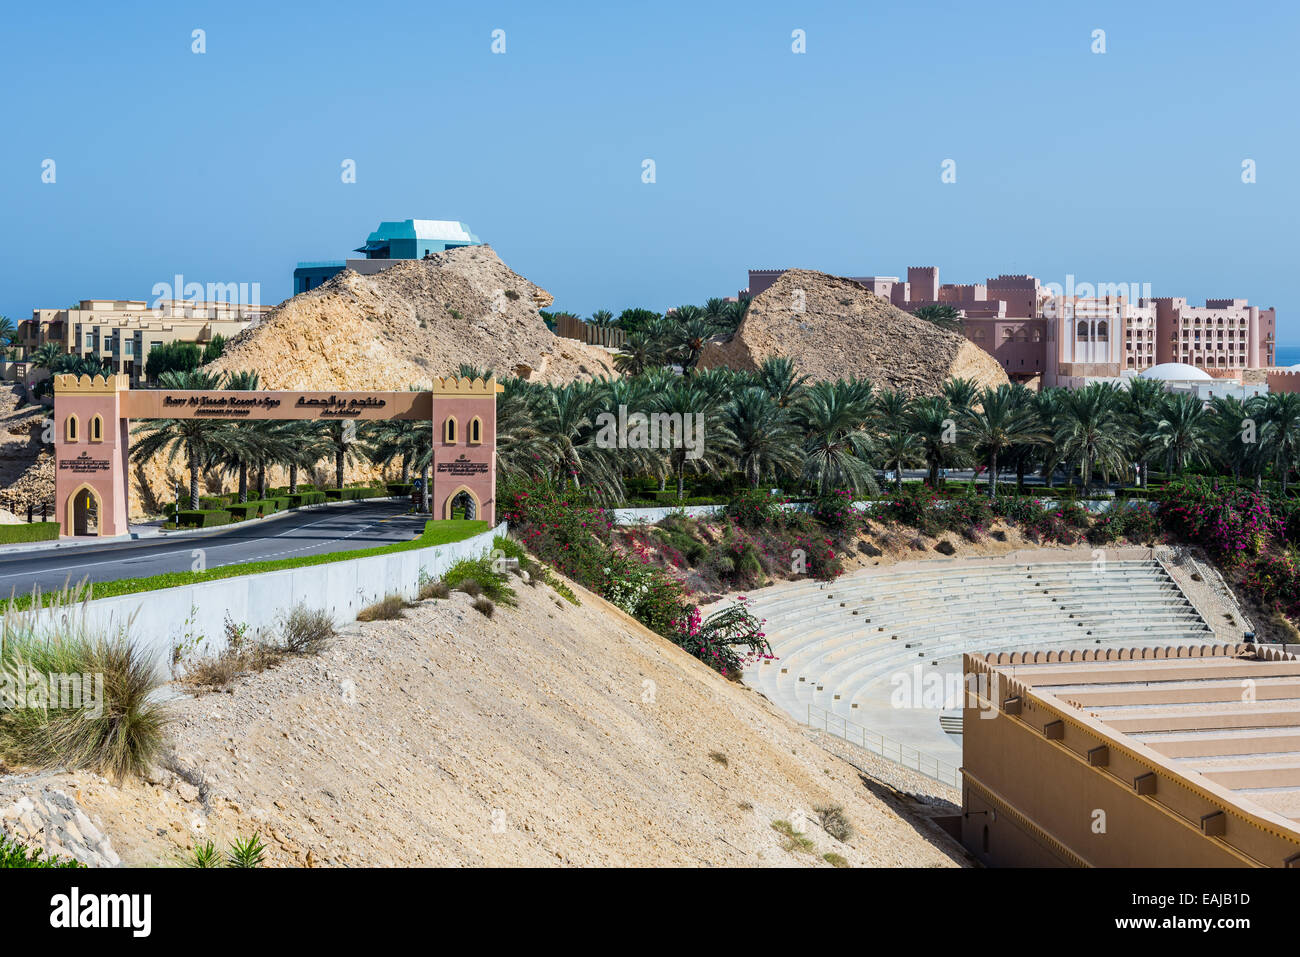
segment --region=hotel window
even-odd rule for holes
[[[482,440],[482,419],[476,415],[469,424],[468,444],[481,444]]]
[[[69,415],[65,422],[65,437],[67,442],[72,443],[79,441],[79,421],[77,415]]]
[[[457,440],[458,423],[455,417],[448,417],[444,424],[444,442],[447,444],[456,444]]]
[[[103,442],[103,419],[98,413],[90,420],[90,427],[89,442]]]

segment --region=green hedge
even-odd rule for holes
[[[198,510],[182,510],[177,513],[176,521],[177,527],[212,527],[229,524],[233,519],[231,512],[225,509],[202,509]]]
[[[393,496],[405,497],[412,494],[414,487],[412,483],[387,483],[386,488],[388,493]]]
[[[19,523],[8,525],[0,525],[0,544],[23,543],[58,539],[60,526],[58,522],[33,522],[31,523]]]
[[[388,493],[384,490],[368,487],[349,487],[341,489],[327,489],[324,494],[329,500],[338,501],[347,501],[379,497]]]
[[[221,495],[219,496],[200,496],[199,501],[199,508],[205,510],[222,509],[231,504],[235,496],[231,495]]]
[[[375,556],[461,541],[488,530],[488,523],[480,520],[427,521],[423,534],[411,540],[362,549],[222,566],[199,572],[175,572],[146,577],[91,583],[89,598],[94,599],[142,592],[228,578]],[[0,600],[0,613],[9,608],[22,609],[31,606],[31,594]],[[46,604],[52,599],[52,592],[42,596]]]
[[[322,491],[316,491],[312,490],[298,493],[287,496],[288,507],[298,507],[306,505],[314,505],[326,503],[326,493]]]

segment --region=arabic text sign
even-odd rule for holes
[[[128,419],[195,418],[306,420],[350,419],[354,420],[415,419],[430,420],[432,415],[432,395],[427,392],[276,392],[223,390],[206,391],[132,390],[123,394],[123,413]]]

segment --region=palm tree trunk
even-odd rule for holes
[[[258,469],[257,478],[258,496],[259,500],[264,500],[266,496],[266,469],[265,464],[261,464]]]
[[[239,484],[238,488],[239,502],[245,504],[248,500],[248,469],[247,464],[241,462],[239,470]]]
[[[335,462],[336,484],[339,489],[343,489],[344,479],[345,457],[345,447],[341,444],[336,448],[335,457]]]
[[[189,443],[188,452],[190,475],[190,509],[199,510],[199,470],[200,466],[198,452],[193,443]]]
[[[422,470],[421,511],[426,514],[430,512],[431,493],[430,482],[430,466],[426,464]]]
[[[291,463],[289,467],[289,494],[297,494],[298,474],[298,467],[296,463]]]
[[[996,498],[997,493],[998,465],[998,457],[996,452],[992,452],[990,456],[989,497],[991,500]]]

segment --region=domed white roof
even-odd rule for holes
[[[1141,378],[1167,381],[1212,380],[1211,376],[1203,370],[1188,364],[1175,362],[1158,364],[1140,373]]]

